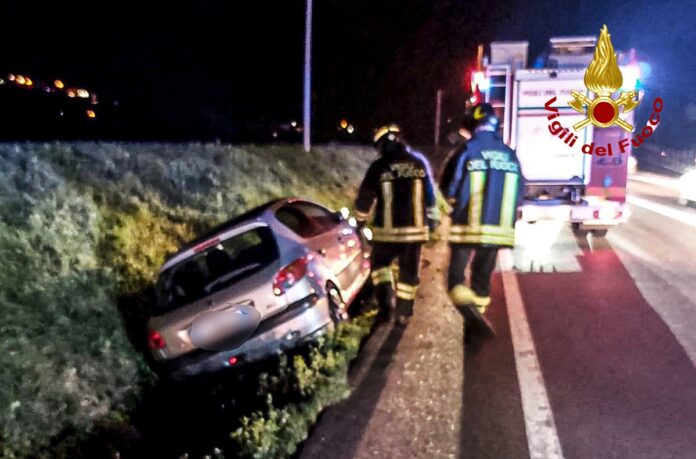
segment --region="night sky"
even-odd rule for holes
[[[56,78],[97,91],[102,112],[115,99],[119,104],[114,116],[120,129],[104,136],[172,140],[195,139],[243,139],[244,133],[269,123],[301,120],[304,17],[304,0],[285,0],[168,2],[127,0],[118,2],[1,2],[0,7],[0,74],[23,72],[50,81]],[[696,14],[692,1],[565,2],[401,0],[315,0],[314,61],[314,113],[317,138],[330,140],[341,117],[349,119],[364,138],[376,125],[389,121],[402,122],[410,139],[421,144],[432,140],[435,90],[444,88],[447,115],[456,118],[465,95],[464,74],[473,61],[476,44],[494,40],[521,39],[530,41],[530,62],[544,50],[549,36],[572,35],[597,35],[602,24],[607,23],[616,49],[636,48],[639,58],[652,64],[652,74],[644,81],[648,100],[662,95],[666,105],[663,125],[654,138],[662,144],[685,148],[696,147],[696,113],[693,76],[696,72]]]

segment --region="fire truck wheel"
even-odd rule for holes
[[[586,229],[582,229],[580,225],[580,223],[572,223],[571,226],[573,234],[580,237],[584,237],[588,234],[588,230]]]

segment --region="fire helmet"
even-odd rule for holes
[[[382,153],[387,153],[400,151],[405,148],[400,136],[401,130],[397,124],[390,124],[381,127],[376,130],[373,139],[373,143],[376,149]]]
[[[395,124],[388,124],[377,129],[374,134],[373,139],[373,143],[376,145],[385,140],[390,141],[398,141],[401,131],[399,126]]]
[[[490,124],[497,128],[499,124],[499,120],[491,104],[483,102],[471,107],[467,112],[465,124],[473,129],[486,124]]]

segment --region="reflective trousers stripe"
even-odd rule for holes
[[[393,283],[393,273],[391,268],[392,267],[388,266],[372,271],[371,276],[373,285],[377,285],[387,283]]]
[[[360,221],[366,221],[368,220],[370,216],[370,212],[363,212],[356,209],[354,212],[356,219]]]
[[[408,300],[414,300],[416,297],[417,286],[415,286],[399,282],[397,285],[396,294],[397,298]]]

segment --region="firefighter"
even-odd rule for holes
[[[469,116],[466,116],[459,130],[455,133],[453,135],[452,143],[454,146],[445,159],[444,164],[439,175],[439,188],[444,196],[447,192],[447,189],[454,175],[454,171],[459,158],[466,150],[466,145],[472,136],[471,131],[473,130],[470,125]]]
[[[429,173],[429,166],[424,157],[412,154],[400,136],[400,128],[393,124],[377,129],[373,140],[380,157],[371,164],[361,185],[355,202],[356,218],[364,224],[374,211],[372,229],[374,245],[372,253],[372,279],[380,309],[378,320],[390,320],[395,286],[396,286],[396,322],[404,327],[413,312],[413,306],[419,281],[421,245],[429,240],[429,234],[435,230],[439,216],[437,209],[434,185]],[[395,259],[398,263],[398,278],[395,282],[391,265]]]
[[[519,162],[515,152],[506,146],[497,134],[499,123],[491,104],[481,102],[468,112],[469,123],[473,129],[472,138],[458,157],[452,178],[447,185],[446,196],[453,208],[451,229],[448,238],[451,249],[451,256],[448,277],[448,290],[454,305],[461,307],[467,318],[467,324],[472,326],[476,322],[492,330],[483,314],[490,303],[490,283],[498,248],[514,246],[514,229],[519,201],[524,185]],[[472,251],[473,256],[470,287],[465,285],[464,272]]]

